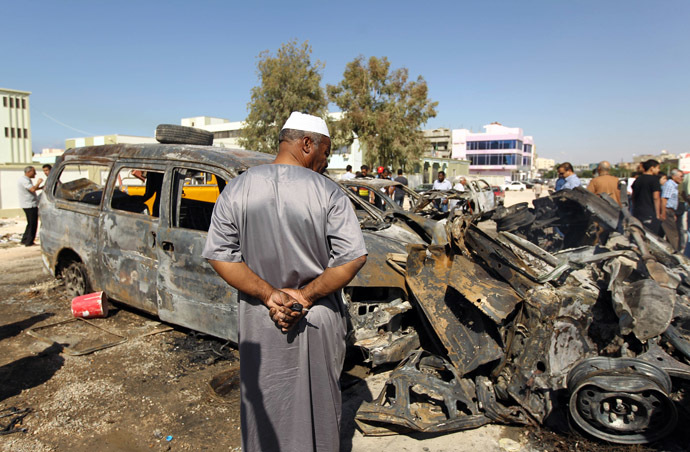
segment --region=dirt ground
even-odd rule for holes
[[[61,284],[44,271],[39,248],[18,246],[19,236],[25,225],[21,219],[0,220],[0,425],[0,430],[18,415],[3,416],[17,410],[31,410],[16,427],[27,431],[0,436],[0,450],[17,451],[217,451],[240,450],[239,411],[239,390],[236,377],[239,361],[236,351],[222,341],[181,329],[169,328],[152,317],[118,306],[104,319],[94,319],[91,324],[75,321],[53,326],[56,322],[72,320],[69,301]],[[355,427],[354,416],[361,403],[376,398],[386,379],[387,371],[369,376],[343,391],[342,451],[480,451],[623,450],[537,430],[491,425],[473,430],[443,435],[401,435],[385,437],[363,437]],[[79,356],[68,352],[124,339],[121,344]],[[209,382],[221,375],[222,397],[212,390]],[[36,335],[55,338],[60,344],[43,342],[27,332],[33,328]],[[360,369],[351,373],[363,376]]]

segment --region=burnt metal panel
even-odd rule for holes
[[[466,246],[470,249],[493,270],[512,286],[519,296],[524,297],[529,290],[534,287],[538,277],[512,250],[499,242],[493,239],[475,226],[470,226],[466,232],[465,239]]]
[[[620,228],[622,216],[620,207],[616,204],[612,204],[606,200],[582,187],[576,187],[571,190],[562,190],[553,195],[552,198],[560,200],[569,200],[580,204],[584,209],[595,217],[599,222],[604,224],[614,231]]]
[[[406,292],[405,279],[400,273],[387,262],[387,254],[392,252],[395,253],[406,253],[406,248],[404,243],[374,234],[367,231],[363,231],[366,246],[368,253],[367,261],[363,267],[348,285],[348,287],[396,287],[401,289]]]
[[[420,347],[419,334],[411,327],[393,332],[388,331],[357,341],[354,345],[361,348],[365,355],[365,362],[369,362],[374,366],[379,366],[383,364],[399,362],[410,354],[414,350]]]
[[[464,300],[454,289],[448,290],[448,279],[452,264],[451,257],[447,255],[445,247],[408,245],[407,282],[413,295],[424,314],[426,319],[440,341],[451,361],[462,376],[482,365],[500,359],[503,355],[501,348],[497,342],[488,332],[488,324],[476,308]]]
[[[515,292],[510,285],[493,277],[480,266],[462,255],[455,255],[448,279],[448,284],[455,289],[487,316],[497,324],[501,324],[514,310],[516,306],[522,299]]]
[[[592,318],[591,310],[596,301],[596,294],[575,286],[567,286],[558,289],[545,285],[531,291],[525,299],[524,308],[513,321],[506,351],[506,361],[500,372],[498,379],[501,390],[507,393],[538,421],[543,422],[553,408],[553,398],[556,390],[564,388],[567,372],[583,358],[596,353],[596,348],[587,334]]]

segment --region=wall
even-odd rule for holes
[[[24,215],[23,211],[19,206],[17,181],[24,173],[24,166],[14,165],[0,168],[0,216],[5,218]],[[37,168],[37,176],[46,179],[39,167]],[[33,179],[34,183],[37,180]]]

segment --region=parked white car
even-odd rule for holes
[[[510,190],[513,191],[523,191],[526,189],[526,185],[523,183],[519,181],[514,181],[505,184],[501,187],[506,191]]]

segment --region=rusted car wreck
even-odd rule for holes
[[[688,416],[690,380],[690,269],[688,262],[611,201],[578,189],[535,200],[533,209],[524,204],[488,211],[456,209],[447,216],[394,208],[382,209],[344,185],[359,220],[369,253],[367,264],[343,292],[350,316],[349,343],[371,367],[399,363],[376,401],[361,405],[356,420],[364,434],[381,435],[407,431],[444,432],[472,428],[489,423],[558,425],[566,413],[577,430],[609,442],[646,443],[670,434],[681,416]],[[53,274],[64,279],[71,295],[102,289],[113,299],[159,316],[162,320],[221,338],[236,341],[237,294],[221,280],[201,256],[213,206],[225,183],[251,166],[271,162],[272,155],[210,147],[212,139],[197,132],[196,145],[176,144],[180,130],[172,127],[173,139],[167,144],[94,146],[66,151],[49,176],[41,205],[42,218],[41,241],[44,263]]]
[[[687,260],[670,249],[661,239],[645,231],[640,223],[609,199],[600,198],[581,188],[536,200],[534,209],[524,204],[494,211],[494,221],[482,222],[471,216],[452,217],[447,225],[449,245],[408,245],[404,273],[410,302],[424,326],[424,334],[420,334],[424,348],[413,351],[396,367],[376,401],[362,405],[357,415],[358,426],[367,434],[380,435],[404,431],[443,432],[476,427],[491,422],[515,424],[549,424],[562,428],[566,412],[574,429],[606,441],[626,444],[645,443],[660,439],[674,430],[679,416],[690,415],[688,394],[690,374],[690,310]]]

